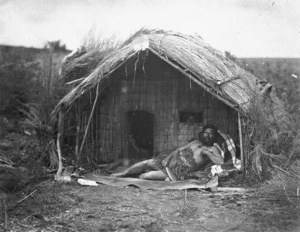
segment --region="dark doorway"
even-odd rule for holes
[[[154,115],[145,111],[127,111],[128,127],[128,158],[148,158],[152,157],[153,153],[153,141],[154,119]]]

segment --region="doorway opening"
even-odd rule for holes
[[[131,111],[127,112],[128,130],[128,158],[151,158],[153,154],[153,143],[154,121],[154,115],[148,112],[139,110],[137,111]]]

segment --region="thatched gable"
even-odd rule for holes
[[[109,54],[98,65],[91,74],[87,77],[67,95],[61,100],[57,107],[62,105],[69,106],[85,92],[99,84],[104,80],[110,78],[112,73],[126,64],[131,61],[137,62],[140,58],[141,53],[151,52],[180,71],[186,76],[229,106],[243,112],[247,112],[252,95],[263,88],[258,79],[250,73],[243,69],[234,62],[225,57],[222,53],[216,50],[209,45],[198,35],[187,35],[176,33],[160,31],[148,31],[147,34],[139,33],[133,36],[119,48]],[[141,47],[144,43],[147,47]],[[266,88],[270,89],[269,83]]]

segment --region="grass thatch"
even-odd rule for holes
[[[252,94],[258,90],[257,85],[258,80],[250,73],[241,68],[234,62],[225,57],[222,53],[212,48],[198,35],[187,35],[159,30],[150,30],[142,29],[135,34],[117,48],[113,48],[108,51],[95,48],[81,54],[80,49],[78,54],[70,58],[70,65],[63,70],[64,77],[69,77],[71,73],[76,73],[77,67],[88,67],[89,71],[84,73],[89,74],[86,78],[67,95],[61,100],[57,108],[62,105],[70,106],[77,99],[90,89],[95,87],[98,82],[101,90],[101,82],[105,79],[110,78],[112,73],[121,68],[130,60],[139,60],[138,54],[149,51],[157,55],[185,74],[194,81],[203,87],[206,87],[211,93],[231,106],[235,106],[243,111],[247,111],[249,107]],[[145,51],[137,50],[133,49],[141,37],[149,41],[149,48]],[[76,77],[79,78],[85,76],[83,75]]]
[[[74,51],[66,57],[62,63],[61,70],[61,75],[66,83],[74,80],[83,78],[87,76],[92,73],[99,63],[103,61],[103,59],[107,56],[119,46],[120,42],[114,37],[107,39],[101,37],[97,37],[91,32],[85,37],[83,42],[80,48]]]
[[[269,99],[265,99],[259,95],[254,95],[252,99],[252,103],[249,109],[247,116],[248,117],[244,124],[245,144],[247,148],[246,167],[248,173],[254,174],[260,177],[264,172],[276,169],[284,170],[288,167],[294,157],[295,158],[299,152],[299,135],[291,128],[291,124],[287,114],[283,108],[279,108],[278,105],[273,102],[279,100],[272,93],[271,97],[273,100]]]

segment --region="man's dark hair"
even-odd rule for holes
[[[201,142],[203,139],[203,132],[207,129],[212,129],[213,132],[215,136],[215,140],[217,138],[218,132],[218,128],[215,126],[211,124],[206,124],[208,125],[205,125],[200,133],[198,133],[198,138]]]
[[[204,126],[202,130],[203,133],[206,129],[210,128],[208,129],[212,129],[215,134],[216,135],[217,135],[218,129],[217,127],[212,124],[208,124]]]

